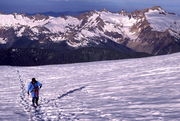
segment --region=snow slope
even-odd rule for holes
[[[176,121],[180,120],[180,57],[180,53],[176,54],[138,59],[121,60],[115,61],[110,61],[87,63],[63,65],[40,66],[34,67],[20,67],[0,66],[0,119],[2,121],[9,121],[14,120],[14,121],[37,120],[59,120],[64,121],[69,120],[92,121],[119,121],[152,120],[157,121],[162,120],[167,121],[172,120]],[[35,109],[30,106],[31,103],[30,98],[26,94],[25,88],[32,77],[35,77],[44,84],[41,90],[40,107]]]

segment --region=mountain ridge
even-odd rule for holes
[[[22,14],[0,14],[0,39],[1,47],[5,46],[6,50],[12,48],[16,48],[17,43],[24,45],[27,45],[23,48],[28,48],[29,46],[32,48],[36,48],[37,43],[40,45],[46,44],[45,49],[51,48],[45,43],[51,43],[55,44],[62,43],[66,43],[66,48],[73,48],[73,50],[81,50],[81,48],[107,48],[114,51],[118,50],[120,52],[124,52],[125,58],[138,57],[142,56],[133,56],[144,52],[143,56],[155,55],[168,54],[180,51],[180,17],[175,14],[169,13],[164,10],[159,6],[154,7],[135,11],[130,13],[123,10],[119,12],[115,13],[106,10],[86,12],[78,16],[64,16],[58,17],[46,16],[38,14],[33,16],[29,16]],[[30,46],[31,41],[36,43],[34,46]],[[133,51],[134,55],[129,56],[128,53],[132,53]],[[123,48],[127,48],[124,51]],[[105,55],[101,53],[104,57]]]

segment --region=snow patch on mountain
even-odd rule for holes
[[[117,13],[105,12],[101,12],[101,17],[105,22],[106,24],[104,28],[104,31],[113,32],[117,32],[124,35],[129,38],[133,39],[137,38],[137,35],[135,33],[131,32],[131,27],[138,22],[138,20],[133,18],[130,18],[127,16],[122,15]]]
[[[0,44],[6,44],[7,43],[5,38],[0,38]]]
[[[89,42],[90,41],[81,41],[75,42],[71,41],[67,41],[67,44],[70,46],[75,48],[87,46]]]
[[[50,36],[50,38],[53,42],[57,42],[65,40],[67,38],[60,36]]]
[[[17,31],[16,35],[17,33],[17,37],[19,37],[23,36],[23,32],[25,31],[25,27],[23,27],[18,31]]]
[[[33,32],[33,33],[37,33],[38,34],[39,32],[38,28],[34,27],[31,29]]]
[[[81,39],[85,37],[85,38],[88,37],[86,38],[90,37],[94,37],[98,35],[96,33],[83,29],[85,30],[82,30],[80,34],[78,34],[79,39]]]
[[[91,22],[89,23],[94,22],[95,22],[97,18],[98,16],[99,18],[99,14],[96,12],[91,16],[89,17],[88,22]],[[93,24],[92,23],[92,25],[93,25]]]
[[[64,33],[70,30],[70,28],[76,27],[76,26],[80,25],[81,21],[74,17],[68,16],[65,18],[61,17],[55,18],[55,17],[50,19],[46,25],[44,26],[47,28],[52,32],[55,33],[60,33],[58,32],[63,33]]]

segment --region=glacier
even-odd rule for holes
[[[144,58],[109,61],[82,63],[59,65],[36,66],[30,67],[22,67],[0,66],[0,121],[24,121],[28,120],[39,121],[47,121],[51,120],[54,121],[58,120],[65,121],[121,121],[129,121],[144,120],[149,121],[172,120],[176,121],[180,119],[180,53]],[[43,84],[40,94],[40,106],[36,108],[31,107],[31,98],[26,93],[27,86],[33,77],[34,77]]]

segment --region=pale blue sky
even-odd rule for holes
[[[180,0],[0,0],[0,11],[5,12],[11,13],[13,12],[28,13],[43,12],[52,11],[56,12],[71,11],[77,11],[94,10],[107,9],[113,11],[119,11],[122,9],[126,9],[124,10],[130,11],[138,9],[141,9],[154,6],[160,6],[164,8],[166,10],[170,12],[174,12],[178,14],[180,14]]]

